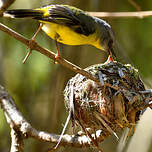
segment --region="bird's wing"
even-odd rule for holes
[[[43,21],[52,22],[63,25],[67,26],[76,32],[80,34],[83,34],[87,36],[90,34],[94,33],[96,29],[95,28],[95,22],[94,18],[90,16],[84,12],[74,7],[73,7],[66,5],[51,5],[49,6],[48,6],[40,8],[40,10],[44,12],[44,15],[41,17],[35,17],[35,19],[38,19]]]

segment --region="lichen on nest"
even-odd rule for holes
[[[75,124],[80,126],[84,129],[89,128],[89,133],[94,132],[100,129],[102,131],[100,141],[104,140],[105,138],[126,127],[130,128],[134,128],[135,124],[139,119],[141,111],[136,111],[137,107],[145,103],[146,101],[145,95],[140,92],[145,90],[144,85],[140,77],[137,69],[128,64],[124,65],[120,63],[115,61],[110,63],[94,65],[84,69],[89,72],[98,79],[100,80],[101,84],[100,85],[93,81],[79,74],[69,80],[66,87],[64,91],[64,96],[66,108],[70,111],[72,109],[72,120]]]

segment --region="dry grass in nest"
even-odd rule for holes
[[[93,137],[95,138],[91,139],[97,142],[96,143],[100,142],[109,136],[113,134],[117,137],[116,132],[121,130],[127,127],[134,130],[134,126],[139,119],[140,114],[143,111],[138,108],[143,105],[148,103],[147,100],[147,96],[143,93],[145,90],[144,84],[140,78],[138,71],[130,65],[124,65],[120,63],[116,62],[110,62],[112,63],[100,64],[91,66],[85,69],[85,70],[89,72],[98,79],[100,80],[101,84],[100,86],[95,82],[79,74],[78,74],[69,81],[66,87],[64,92],[65,102],[67,108],[71,113],[71,117],[74,124],[81,126],[84,132],[90,137],[91,134],[96,132],[97,130],[101,130],[100,134],[100,138]]]

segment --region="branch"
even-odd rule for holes
[[[23,43],[27,46],[33,50],[35,50],[48,57],[54,60],[58,63],[67,68],[77,73],[79,73],[88,78],[89,79],[90,79],[96,82],[100,85],[101,85],[98,79],[97,79],[88,72],[77,66],[73,64],[61,57],[55,58],[56,54],[44,48],[43,48],[34,41],[32,43],[32,47],[30,41],[32,40],[30,40],[26,38],[20,34],[14,31],[1,23],[0,24],[0,30],[6,33]]]
[[[28,122],[27,121],[16,106],[13,100],[9,94],[5,91],[3,87],[0,86],[0,103],[1,107],[3,110],[6,117],[7,121],[10,126],[12,130],[11,132],[12,140],[11,152],[18,152],[19,150],[22,151],[23,149],[23,139],[27,139],[27,138],[31,137],[44,142],[57,143],[60,136],[60,135],[53,134],[42,131],[39,131],[32,127],[30,123]],[[87,136],[83,135],[70,135],[66,134],[65,136],[64,134],[60,144],[66,146],[64,145],[76,147],[91,146],[92,144],[92,142]],[[97,137],[100,142],[103,139],[100,139],[100,133],[98,133]],[[94,137],[96,136],[93,134],[91,135]]]
[[[100,17],[103,18],[141,18],[148,17],[152,16],[152,11],[140,11],[136,12],[89,12],[87,13],[93,16],[99,17],[100,19]]]
[[[0,0],[0,16],[2,16],[2,12],[6,10],[15,0]]]
[[[11,137],[12,141],[11,148],[10,152],[23,152],[24,145],[22,136],[21,132],[16,130],[12,128],[11,131]]]

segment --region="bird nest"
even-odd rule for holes
[[[103,140],[110,135],[118,131],[126,127],[130,128],[134,128],[135,123],[139,120],[139,117],[142,111],[139,107],[147,103],[147,99],[143,93],[145,89],[144,85],[139,75],[138,70],[130,65],[124,65],[120,63],[116,62],[110,62],[112,63],[99,64],[91,66],[85,69],[100,81],[100,84],[93,81],[79,74],[78,74],[69,81],[64,91],[64,95],[65,103],[66,107],[71,114],[72,121],[76,124],[82,127],[82,128],[85,133],[89,133],[94,132],[101,129],[100,141]]]

